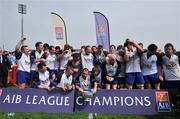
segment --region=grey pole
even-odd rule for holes
[[[25,37],[24,36],[23,27],[23,14],[21,14],[21,38]]]
[[[18,13],[22,14],[21,15],[21,38],[25,37],[24,36],[24,25],[23,14],[26,14],[26,5],[24,4],[18,4]]]

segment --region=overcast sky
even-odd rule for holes
[[[139,42],[144,43],[145,47],[151,43],[155,43],[162,49],[165,43],[170,42],[174,45],[177,50],[180,50],[180,0],[0,0],[0,47],[3,47],[8,50],[13,50],[17,42],[21,36],[21,16],[18,12],[18,3],[23,3],[27,5],[27,13],[24,17],[24,34],[27,39],[27,43],[33,50],[35,42],[40,41],[45,42],[53,45],[54,41],[53,40],[53,32],[52,21],[50,12],[55,12],[61,16],[66,22],[68,42],[71,45],[75,48],[80,48],[81,45],[95,45],[96,43],[95,23],[94,18],[93,11],[98,11],[104,14],[108,18],[110,27],[110,43],[116,45],[123,44],[126,38],[129,37]]]

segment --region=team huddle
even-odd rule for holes
[[[50,91],[54,89],[59,89],[65,91],[77,90],[82,93],[88,91],[95,93],[100,89],[128,89],[130,90],[134,88],[141,89],[141,90],[154,88],[160,91],[160,85],[162,81],[171,82],[180,80],[180,72],[179,59],[177,55],[175,55],[174,48],[171,43],[167,43],[164,47],[164,53],[157,52],[158,48],[155,44],[150,44],[147,49],[143,49],[143,44],[127,39],[123,45],[119,45],[117,48],[113,45],[110,46],[110,50],[109,52],[103,49],[103,46],[82,46],[80,50],[75,50],[68,44],[64,45],[63,51],[59,46],[50,46],[46,43],[38,42],[35,45],[36,49],[31,51],[29,50],[28,46],[22,44],[26,38],[22,38],[16,46],[15,52],[15,56],[17,61],[18,68],[17,75],[17,83],[19,88],[23,89],[29,86],[33,88],[37,88],[46,89]]]

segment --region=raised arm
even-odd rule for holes
[[[15,48],[15,52],[16,51],[20,50],[21,46],[23,45],[25,40],[26,40],[26,38],[22,38],[17,44]]]
[[[134,46],[135,47],[136,47],[138,51],[143,52],[145,50],[139,45],[137,45],[139,44],[134,41],[129,39],[128,38],[128,42],[132,43]]]
[[[124,61],[127,61],[125,62],[129,61],[129,56],[128,52],[129,52],[127,47],[125,47],[124,56]]]

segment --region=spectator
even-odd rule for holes
[[[0,81],[2,84],[1,88],[2,87],[6,87],[5,88],[7,87],[7,83],[8,71],[11,67],[11,62],[8,60],[7,55],[6,57],[3,53],[3,49],[0,48]]]
[[[12,64],[12,65],[16,65],[17,64],[15,54],[15,52],[9,52],[8,56],[7,56],[9,60]]]

